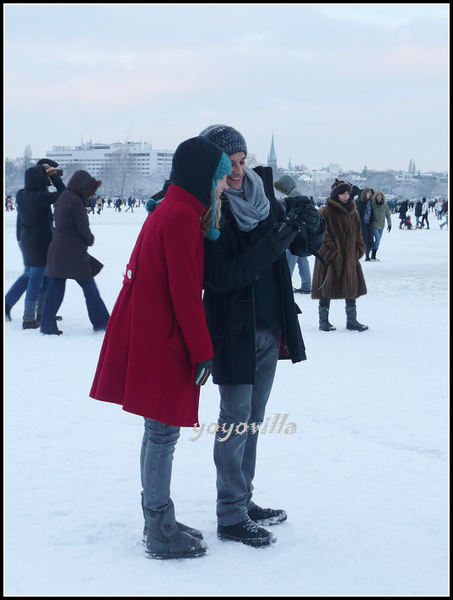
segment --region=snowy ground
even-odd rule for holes
[[[4,490],[4,594],[9,596],[314,595],[447,595],[449,591],[448,550],[448,246],[449,232],[431,215],[431,230],[399,231],[397,215],[391,233],[384,232],[378,262],[363,263],[369,294],[358,300],[358,319],[371,327],[364,333],[345,331],[344,301],[333,301],[330,319],[338,331],[327,333],[318,331],[317,303],[308,296],[297,295],[308,360],[295,366],[281,361],[268,407],[269,429],[261,436],[254,498],[260,505],[287,509],[289,521],[273,529],[279,540],[272,548],[258,550],[216,540],[215,471],[212,460],[213,428],[219,401],[217,388],[210,381],[202,390],[200,413],[201,432],[183,428],[174,461],[172,492],[179,520],[202,530],[210,550],[204,558],[181,561],[155,561],[146,559],[141,541],[142,519],[140,504],[139,459],[143,419],[88,397],[103,337],[92,332],[79,286],[71,280],[61,309],[63,336],[55,337],[21,329],[23,298],[12,310],[13,321],[5,324]],[[108,209],[89,218],[96,240],[92,253],[106,265],[96,280],[110,311],[120,289],[124,269],[146,213],[144,208],[126,213]],[[23,269],[15,238],[15,212],[5,214],[5,290]]]

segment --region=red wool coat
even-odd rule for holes
[[[176,426],[192,426],[198,422],[199,387],[193,382],[197,363],[214,357],[202,303],[204,256],[200,219],[204,207],[193,195],[181,187],[172,184],[161,204],[147,218],[140,233],[126,269],[123,286],[110,317],[90,394],[92,398],[120,404],[129,412]]]

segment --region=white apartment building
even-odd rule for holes
[[[129,167],[136,170],[139,175],[148,176],[157,170],[161,170],[166,173],[170,172],[174,152],[169,150],[154,150],[150,144],[133,142],[119,143],[93,143],[89,142],[76,147],[64,146],[54,146],[51,151],[46,151],[46,157],[56,161],[63,170],[72,169],[85,169],[93,176],[99,176],[103,170],[112,163],[118,165],[123,161],[128,163]]]

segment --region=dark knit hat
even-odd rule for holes
[[[206,138],[216,145],[227,154],[228,157],[238,152],[243,152],[247,156],[247,148],[244,136],[231,126],[217,124],[208,127],[199,134],[201,138]]]
[[[335,179],[335,181],[331,188],[330,196],[333,198],[335,196],[339,194],[343,194],[346,190],[347,191],[351,192],[351,188],[352,188],[351,184],[341,180]]]

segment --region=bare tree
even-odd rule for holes
[[[23,172],[25,173],[26,170],[30,167],[32,163],[32,159],[33,155],[31,146],[30,144],[26,145],[26,146],[24,150],[23,157]]]
[[[414,174],[418,171],[416,171],[416,167],[415,163],[411,158],[409,164],[408,169],[408,173],[413,174]]]

